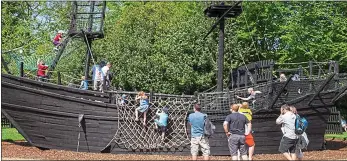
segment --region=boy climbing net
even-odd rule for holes
[[[55,37],[54,36],[53,43],[55,47],[54,49],[56,50],[60,50],[57,48],[61,45],[63,38],[63,34],[65,32],[61,30],[60,29]]]
[[[166,129],[167,131],[168,117],[168,108],[166,107],[164,107],[160,113],[160,109],[157,110],[156,115],[157,117],[158,115],[159,119],[154,119],[155,127],[157,130],[158,128],[161,133],[161,137],[162,141],[164,140]]]

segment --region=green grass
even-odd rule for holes
[[[325,138],[328,139],[326,138],[339,139],[347,139],[347,132],[342,133],[344,134],[325,134]]]
[[[1,131],[1,140],[4,141],[18,141],[25,140],[23,136],[16,130],[18,129],[12,128],[2,128]]]
[[[1,128],[2,136],[1,140],[4,141],[20,141],[25,140],[23,136],[14,128]],[[342,133],[344,134],[325,134],[325,138],[328,139],[347,139],[347,132]]]

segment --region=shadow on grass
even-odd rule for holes
[[[323,150],[339,150],[347,147],[347,143],[346,138],[344,139],[335,139],[337,140],[329,139],[329,140],[327,139],[324,144]]]

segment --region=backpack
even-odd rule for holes
[[[215,133],[215,129],[216,129],[215,125],[213,125],[213,124],[207,117],[206,115],[204,123],[204,135],[208,137],[210,137]]]
[[[300,135],[304,133],[308,126],[308,123],[307,121],[304,117],[300,117],[297,113],[295,121],[295,134]]]

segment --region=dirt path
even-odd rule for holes
[[[137,155],[111,154],[91,153],[77,152],[57,150],[41,150],[35,147],[30,146],[25,142],[17,142],[13,143],[7,142],[2,142],[2,160],[29,160],[33,159],[38,160],[189,160],[190,156],[161,155]],[[339,145],[343,145],[343,147],[339,146],[334,148],[340,150],[330,150],[318,151],[304,152],[305,160],[347,160],[347,151],[346,142],[342,143],[339,143]],[[267,154],[265,155],[255,155],[253,160],[285,160],[282,154]],[[210,160],[229,160],[232,159],[228,156],[212,156]]]

